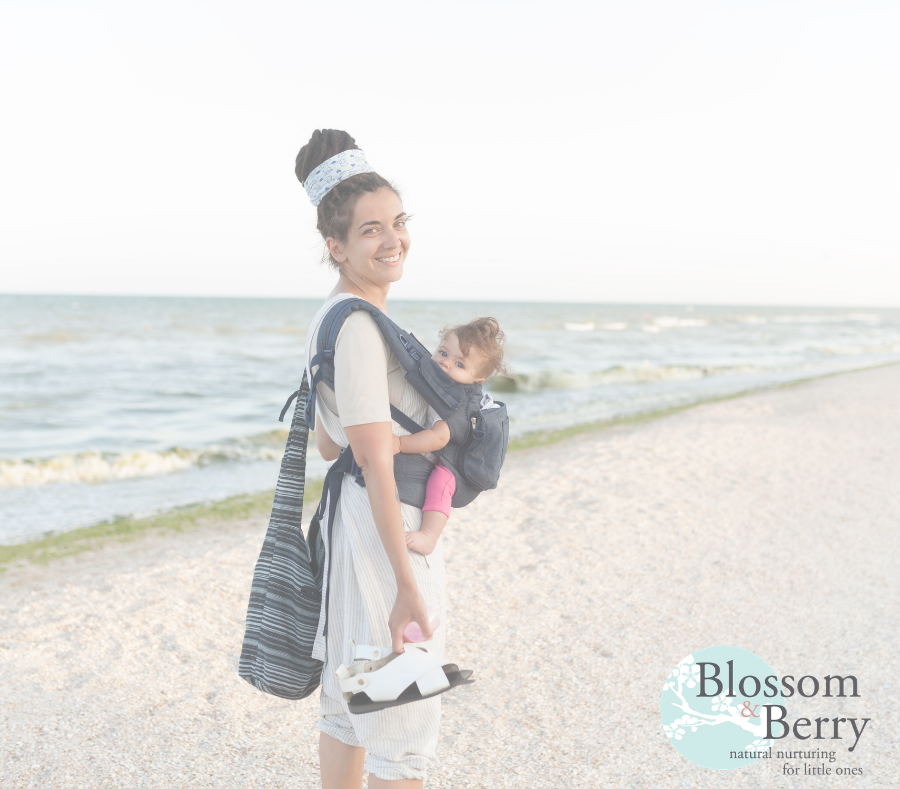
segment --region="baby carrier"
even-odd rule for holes
[[[316,385],[322,382],[334,391],[334,354],[338,335],[348,316],[357,309],[369,312],[405,372],[406,380],[447,423],[452,437],[446,446],[435,454],[457,480],[451,506],[466,507],[480,492],[496,488],[508,444],[508,418],[505,403],[495,402],[496,407],[482,411],[482,384],[463,385],[452,380],[411,333],[404,331],[375,306],[360,298],[340,300],[323,317],[318,331],[316,348],[308,366],[313,381],[309,382],[305,370],[300,388],[289,397],[278,420],[282,421],[292,401],[297,398],[266,537],[254,573],[238,674],[263,692],[291,699],[304,698],[314,691],[320,680],[322,662],[311,657],[321,606],[325,552],[321,529],[327,528],[329,546],[343,477],[348,472],[364,487],[363,477],[349,447],[345,447],[326,475],[319,507],[311,522],[305,541],[301,529],[306,450],[309,429],[315,426]],[[434,465],[420,454],[395,454],[394,471],[400,501],[418,507],[424,506],[426,483]],[[391,404],[391,418],[412,434],[424,428]],[[324,630],[327,634],[328,589],[326,585]]]

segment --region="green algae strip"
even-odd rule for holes
[[[851,373],[877,369],[897,364],[898,362],[887,363],[821,374],[779,383],[752,387],[729,394],[713,396],[683,404],[631,414],[555,430],[540,431],[527,434],[509,441],[508,451],[516,451],[553,444],[582,434],[602,431],[623,425],[638,425],[666,417],[703,405],[737,399],[752,394],[794,387],[809,382]]]
[[[236,521],[255,515],[266,515],[271,511],[274,489],[260,493],[231,497],[220,501],[186,506],[144,518],[121,518],[19,544],[7,546],[0,545],[0,573],[6,572],[7,566],[25,561],[45,565],[54,560],[96,548],[109,541],[127,542],[149,532],[182,532],[199,526]],[[579,435],[607,430],[617,426],[638,425],[676,414],[702,405],[736,399],[750,394],[793,387],[810,381],[897,364],[889,363],[824,374],[767,386],[758,386],[730,394],[712,397],[680,405],[554,430],[535,432],[510,440],[508,450],[512,452],[554,444]],[[304,509],[316,504],[321,495],[323,480],[309,481],[304,498]]]
[[[0,545],[0,573],[5,572],[9,566],[27,561],[44,566],[54,560],[87,551],[112,541],[127,542],[151,532],[184,532],[196,527],[236,521],[257,515],[268,515],[272,507],[274,489],[260,493],[236,496],[215,502],[201,503],[173,509],[159,514],[137,518],[124,517],[14,545]],[[309,481],[304,498],[304,508],[315,505],[320,497],[323,484],[322,480]]]

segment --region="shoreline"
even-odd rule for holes
[[[501,489],[454,513],[443,537],[447,658],[475,673],[476,683],[443,695],[439,752],[426,786],[654,787],[780,787],[806,786],[805,774],[783,775],[782,764],[769,759],[714,774],[677,754],[660,727],[660,688],[680,660],[712,644],[734,645],[755,653],[777,676],[855,676],[860,687],[853,697],[793,694],[786,708],[789,722],[839,715],[871,720],[855,750],[852,738],[825,742],[858,788],[886,786],[896,772],[893,739],[900,713],[891,702],[900,623],[896,612],[900,449],[900,364],[729,399],[680,413],[515,452],[504,468]],[[317,733],[319,693],[294,703],[258,692],[236,675],[250,587],[267,520],[256,497],[200,517],[197,510],[183,511],[168,525],[185,529],[176,539],[163,529],[39,567],[33,564],[0,576],[0,689],[3,786],[247,786],[264,783],[308,789],[320,787]]]
[[[196,503],[141,517],[123,517],[64,532],[50,534],[20,543],[0,546],[0,578],[11,570],[33,565],[46,566],[51,562],[101,548],[111,543],[128,543],[147,535],[187,532],[199,527],[229,523],[270,512],[274,493],[274,488],[254,494],[242,494],[215,501]],[[582,435],[604,432],[617,427],[634,427],[652,422],[705,405],[733,400],[759,393],[790,388],[814,381],[893,366],[900,362],[886,363],[822,374],[781,383],[756,386],[726,395],[717,395],[692,402],[553,430],[536,431],[509,441],[508,453],[549,446]],[[304,497],[304,510],[307,514],[319,501],[324,480],[309,480]]]

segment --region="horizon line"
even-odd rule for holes
[[[790,308],[813,309],[872,309],[893,310],[900,309],[900,305],[874,304],[825,303],[805,304],[794,302],[755,303],[747,302],[707,301],[660,301],[656,300],[638,301],[613,300],[609,301],[576,300],[494,299],[438,299],[396,296],[392,302],[429,302],[437,304],[470,304],[474,303],[497,304],[540,304],[618,306],[734,307]],[[0,297],[29,297],[109,299],[119,298],[178,299],[208,299],[304,301],[315,301],[326,298],[323,296],[271,296],[210,294],[204,295],[197,294],[67,293],[0,292]]]

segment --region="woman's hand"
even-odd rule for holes
[[[403,631],[410,622],[414,621],[418,623],[425,640],[430,640],[433,635],[428,619],[426,606],[422,596],[416,587],[404,589],[399,589],[388,622],[391,635],[393,652],[404,653],[404,640]]]
[[[402,452],[400,436],[393,435],[393,439],[394,453],[395,455]]]

